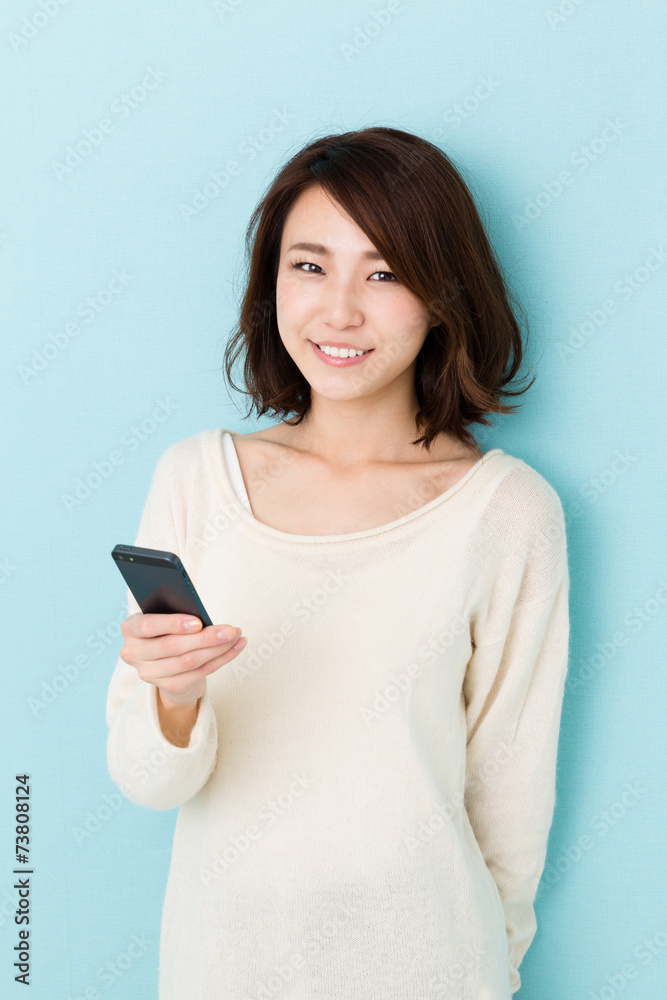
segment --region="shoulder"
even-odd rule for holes
[[[551,591],[568,571],[567,541],[565,515],[559,493],[548,479],[525,461],[517,457],[503,453],[497,457],[496,473],[491,478],[489,491],[486,495],[473,542],[473,550],[479,558],[492,563],[494,576],[507,582],[513,578],[534,598]]]
[[[540,529],[546,530],[551,523],[561,529],[564,525],[564,511],[559,493],[547,478],[521,458],[503,452],[498,458],[495,486],[489,500],[485,515],[488,520],[492,520],[506,531],[511,529],[525,535]]]
[[[175,492],[190,496],[207,488],[216,477],[225,459],[224,448],[224,435],[229,433],[234,439],[234,449],[251,473],[262,468],[262,463],[274,460],[278,449],[287,450],[284,444],[275,439],[265,430],[244,435],[223,426],[206,429],[173,443],[164,450],[158,459],[154,475]]]
[[[153,475],[153,482],[166,489],[173,495],[189,494],[192,487],[202,480],[211,480],[211,467],[222,448],[222,436],[225,428],[211,428],[174,442],[163,450],[157,460]]]
[[[473,616],[476,645],[494,642],[506,636],[512,615],[519,607],[529,609],[552,599],[564,585],[569,588],[568,556],[564,512],[559,494],[549,479],[522,459],[503,452],[494,459],[494,469],[468,552],[474,572],[476,600]]]
[[[158,460],[158,465],[173,473],[189,472],[193,464],[210,459],[220,446],[225,428],[212,428],[201,431],[196,434],[174,442],[161,453]]]

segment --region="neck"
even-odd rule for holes
[[[313,395],[311,407],[300,425],[282,425],[287,432],[285,443],[319,457],[335,468],[342,469],[362,468],[380,463],[402,463],[438,461],[467,457],[472,452],[445,432],[433,441],[429,453],[423,444],[413,445],[412,440],[419,436],[415,420],[419,406],[415,396],[400,403],[395,397],[382,400],[366,397],[340,401]]]

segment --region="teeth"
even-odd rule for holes
[[[343,358],[359,356],[369,352],[353,349],[330,347],[327,345],[321,345],[317,344],[318,348],[330,356]]]

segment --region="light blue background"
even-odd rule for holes
[[[483,450],[498,446],[530,463],[557,489],[567,516],[571,577],[571,663],[561,731],[556,813],[537,903],[538,933],[521,967],[523,1000],[629,997],[657,1000],[667,975],[664,833],[666,600],[664,415],[666,282],[664,3],[436,2],[390,3],[237,0],[228,4],[11,0],[0,17],[4,133],[0,161],[0,259],[4,273],[2,321],[3,476],[0,587],[4,612],[0,912],[0,994],[9,998],[27,995],[13,980],[13,775],[30,772],[33,804],[32,989],[33,1000],[74,1000],[95,986],[103,999],[156,997],[160,912],[177,812],[152,812],[118,800],[106,769],[105,691],[122,642],[117,625],[126,615],[124,585],[108,554],[115,543],[133,541],[155,463],[169,444],[218,424],[246,433],[276,420],[246,421],[243,397],[228,394],[220,364],[241,296],[243,233],[254,206],[284,160],[316,136],[379,124],[408,129],[438,143],[462,169],[531,325],[529,364],[539,375],[518,413],[474,429]],[[64,498],[116,450],[123,459],[84,501],[68,509]],[[67,170],[60,167],[88,130],[98,141]],[[102,981],[98,971],[125,955],[135,936],[147,944]],[[54,700],[37,711],[33,701],[70,669]],[[205,186],[232,161],[240,166],[220,187]],[[76,838],[99,811],[98,829]]]

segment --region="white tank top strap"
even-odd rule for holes
[[[225,431],[222,436],[222,440],[227,471],[235,493],[238,499],[251,514],[252,512],[237,453],[232,436],[229,432]]]

